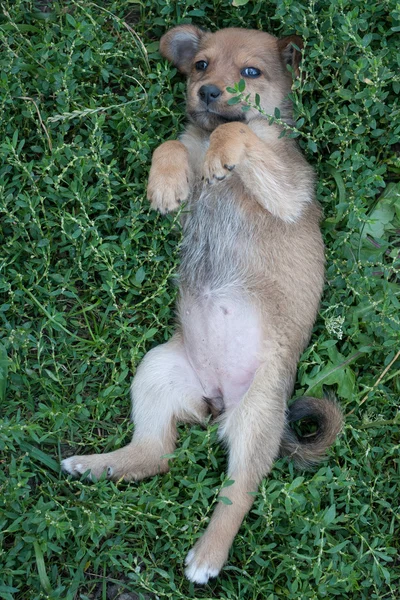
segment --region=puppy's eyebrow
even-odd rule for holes
[[[199,47],[193,60],[197,60],[202,59],[207,56],[207,60],[213,60],[218,54],[212,49],[214,48],[206,47]]]

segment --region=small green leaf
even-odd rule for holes
[[[137,284],[141,284],[145,278],[146,273],[144,268],[142,267],[140,267],[136,273],[135,276],[135,280]]]
[[[222,488],[224,488],[229,487],[235,483],[235,480],[230,479],[228,480],[227,480],[223,483]]]
[[[335,520],[336,516],[336,507],[333,503],[327,510],[324,515],[322,522],[324,526],[330,525]]]
[[[150,339],[154,337],[155,334],[156,336],[157,330],[158,332],[157,328],[151,328],[147,330],[144,335],[145,339]]]
[[[342,542],[329,549],[328,549],[324,551],[331,554],[335,554],[341,551],[346,545],[350,543],[350,541],[348,540],[346,540]]]
[[[373,38],[373,34],[372,33],[368,33],[362,38],[361,43],[364,48],[368,46],[371,42]]]
[[[343,89],[338,89],[336,93],[342,98],[346,100],[351,100],[353,95],[353,92],[351,91],[353,90],[341,88]]]
[[[188,16],[200,17],[204,17],[205,15],[205,11],[202,9],[194,9],[187,12]]]
[[[245,89],[246,85],[245,81],[246,80],[242,79],[238,82],[238,86],[237,86],[240,93],[243,93]]]
[[[308,142],[308,146],[309,150],[310,150],[314,153],[316,153],[318,149],[316,143],[312,140],[309,139]]]
[[[68,22],[71,26],[76,27],[76,22],[75,18],[71,14],[67,12],[66,14],[66,18]]]
[[[227,497],[223,496],[219,496],[218,499],[219,502],[221,502],[226,505],[231,505],[232,503],[232,501]]]
[[[296,478],[295,478],[293,482],[289,485],[288,490],[288,491],[292,491],[294,490],[301,485],[304,481],[304,477],[300,476]]]
[[[49,21],[53,22],[57,20],[57,16],[56,12],[52,11],[48,12],[44,12],[36,10],[35,10],[30,13],[31,18],[34,19],[41,21]]]

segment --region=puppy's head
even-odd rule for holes
[[[228,105],[228,100],[233,96],[225,90],[243,78],[246,83],[245,93],[254,100],[255,94],[259,94],[261,107],[269,114],[273,114],[276,107],[280,109],[283,118],[290,118],[290,103],[285,100],[290,91],[292,79],[286,65],[291,64],[295,72],[299,70],[300,54],[292,44],[302,48],[301,37],[291,36],[280,40],[273,36],[257,30],[249,30],[234,28],[223,29],[214,33],[206,32],[192,25],[184,25],[173,28],[160,39],[160,52],[188,77],[187,114],[192,121],[205,130],[212,131],[220,124],[232,121],[248,122],[253,118],[261,116],[255,108],[243,112],[241,104]]]

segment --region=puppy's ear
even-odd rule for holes
[[[299,36],[295,35],[291,35],[278,40],[278,48],[282,57],[283,61],[285,65],[291,65],[297,78],[300,74],[299,67],[301,59],[301,51],[303,47],[303,41]],[[297,46],[300,50],[298,50],[293,46]]]
[[[160,51],[163,57],[167,58],[171,62],[182,72],[186,74],[190,73],[191,63],[193,58],[197,52],[202,38],[208,34],[197,27],[190,25],[182,25],[172,29],[162,36],[160,43]]]

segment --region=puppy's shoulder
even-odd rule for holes
[[[270,125],[268,121],[264,118],[260,117],[261,118],[252,119],[248,124],[249,128],[263,141],[267,143],[272,144],[282,138],[278,137],[281,135],[282,129],[281,127],[275,124]]]
[[[270,125],[266,119],[261,118],[250,121],[249,126],[254,133],[273,151],[277,159],[282,163],[292,165],[295,171],[291,174],[291,178],[294,182],[296,177],[306,175],[309,180],[308,185],[313,185],[314,177],[314,171],[303,155],[295,139],[285,136],[281,137],[283,129],[281,126],[274,124]]]

